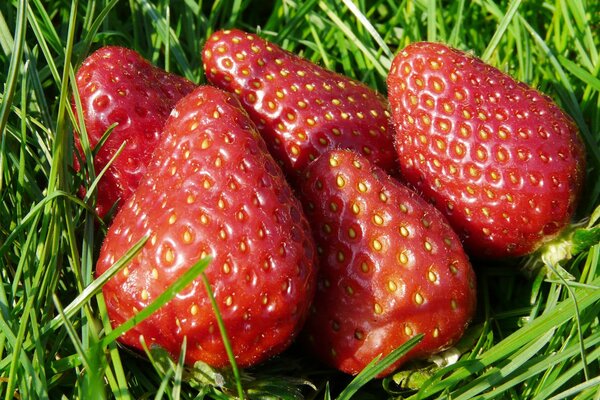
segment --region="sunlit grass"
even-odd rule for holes
[[[600,399],[600,274],[599,217],[600,177],[600,6],[597,1],[573,0],[541,1],[476,1],[308,0],[240,1],[94,0],[88,1],[8,0],[0,2],[0,274],[0,395],[5,399],[167,398],[171,399],[228,398],[397,398]],[[73,98],[74,74],[87,54],[106,43],[132,47],[156,65],[204,84],[200,53],[206,36],[226,26],[254,31],[286,48],[326,67],[358,79],[385,94],[385,77],[394,54],[409,42],[434,39],[474,53],[500,69],[550,95],[576,120],[588,149],[587,181],[576,219],[584,222],[573,240],[578,243],[572,258],[550,267],[558,273],[548,274],[544,269],[528,274],[521,272],[522,265],[540,265],[541,256],[490,265],[477,264],[479,295],[477,319],[457,347],[462,356],[457,363],[442,367],[427,362],[407,364],[402,371],[383,380],[373,379],[391,359],[376,362],[354,380],[320,365],[295,346],[279,357],[251,370],[215,370],[199,363],[195,368],[184,367],[182,359],[172,360],[158,349],[149,349],[144,356],[117,346],[116,337],[137,321],[112,329],[101,293],[102,284],[141,248],[139,244],[103,276],[94,280],[94,264],[106,228],[93,214],[95,184],[102,171],[93,171],[84,127],[78,126],[70,105]],[[81,136],[88,162],[80,173],[73,172],[73,132]],[[207,266],[201,262],[152,306],[159,307]],[[81,200],[76,193],[83,183],[90,194]]]

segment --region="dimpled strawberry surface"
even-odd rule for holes
[[[328,70],[287,51],[255,34],[233,29],[214,32],[206,42],[203,52],[204,67],[208,81],[215,85],[238,95],[266,141],[268,146],[289,177],[295,178],[309,163],[326,150],[334,148],[352,148],[385,169],[391,171],[396,170],[396,157],[393,147],[393,130],[386,99],[365,84]]]
[[[381,375],[388,374],[409,359],[428,356],[452,345],[461,337],[474,313],[476,301],[475,275],[459,239],[440,212],[412,191],[361,156],[348,150],[336,150],[324,154],[308,167],[302,180],[301,193],[317,245],[320,267],[317,292],[306,327],[304,338],[310,350],[320,359],[344,372],[356,375],[377,356],[385,356],[414,336],[424,334],[422,341]]]
[[[290,344],[305,320],[315,287],[316,272],[314,243],[300,204],[284,179],[283,173],[269,154],[262,139],[235,96],[213,87],[202,86],[181,100],[170,116],[147,171],[140,185],[115,218],[102,247],[96,273],[101,275],[135,243],[147,235],[148,240],[137,257],[102,288],[113,326],[121,324],[155,299],[186,270],[200,259],[209,256],[212,260],[205,272],[210,283],[238,364],[242,367],[251,366],[280,352]],[[120,337],[121,342],[141,350],[140,335],[149,346],[158,344],[174,355],[179,354],[183,339],[187,338],[186,363],[202,361],[219,368],[229,364],[215,315],[202,282],[199,277],[150,317]]]
[[[182,77],[167,72],[153,65],[133,50],[116,46],[106,46],[93,53],[83,62],[76,75],[77,86],[82,105],[83,119],[91,149],[95,152],[94,163],[95,173],[99,174],[111,161],[116,156],[98,184],[96,210],[99,216],[104,217],[117,203],[117,208],[132,194],[146,170],[147,165],[170,112],[177,102],[196,87],[193,83]],[[75,159],[76,170],[80,168],[78,156],[84,158],[79,134],[75,134],[75,141],[78,153]],[[116,125],[104,143],[97,148],[105,133],[114,123]],[[76,106],[73,100],[73,112],[77,115]],[[119,148],[124,144],[124,149],[117,155]]]
[[[585,167],[584,147],[575,124],[551,99],[475,57],[438,43],[421,42],[411,44],[397,54],[392,64],[388,78],[389,97],[396,131],[396,145],[403,177],[446,215],[472,255],[490,258],[520,256],[531,253],[560,232],[571,220],[583,183]]]

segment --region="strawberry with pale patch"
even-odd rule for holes
[[[475,276],[459,239],[440,212],[416,194],[361,156],[349,150],[337,150],[324,154],[307,168],[300,185],[307,217],[312,227],[320,260],[318,287],[304,336],[309,347],[317,357],[346,373],[357,374],[376,356],[386,355],[417,334],[424,334],[422,341],[383,374],[389,373],[409,359],[428,356],[449,347],[460,338],[474,313],[476,301]]]
[[[242,367],[254,365],[280,352],[290,344],[305,320],[314,291],[316,279],[315,250],[309,227],[299,202],[293,195],[280,169],[268,152],[262,139],[235,96],[213,87],[200,87],[180,101],[171,114],[144,178],[132,196],[116,216],[101,249],[96,274],[102,274],[144,235],[149,238],[139,255],[102,288],[112,326],[121,324],[155,299],[186,270],[200,259],[209,256],[213,259],[205,272],[210,282],[238,364]],[[202,361],[216,367],[228,366],[228,360],[210,301],[200,277],[162,308],[120,338],[121,342],[140,350],[140,335],[150,345],[160,345],[174,355],[178,356],[183,339],[187,337],[186,363]]]
[[[521,256],[530,253],[555,236],[570,222],[583,184],[585,165],[584,146],[573,121],[548,97],[495,68],[472,56],[438,43],[419,42],[409,45],[394,58],[388,78],[388,92],[396,130],[396,146],[404,178],[443,211],[472,254],[481,257]]]
[[[367,157],[376,164],[389,171],[395,171],[397,167],[393,143],[393,130],[385,98],[365,84],[325,69],[305,59],[286,51],[254,34],[233,29],[215,32],[208,38],[203,51],[203,62],[208,81],[217,86],[238,95],[266,141],[275,158],[280,162],[289,176],[294,177],[311,161],[326,150],[334,148],[351,148]]]
[[[116,123],[116,127],[94,157],[94,167],[97,175],[106,166],[124,142],[126,142],[124,149],[111,165],[98,183],[96,210],[100,217],[104,217],[117,202],[121,203],[132,194],[145,172],[149,160],[170,112],[178,100],[193,90],[196,86],[185,78],[167,72],[153,65],[133,50],[116,46],[106,46],[96,51],[85,60],[76,75],[76,82],[82,105],[83,119],[91,148],[94,150],[109,127]],[[80,158],[85,158],[81,149],[80,134],[75,134],[75,141]],[[75,169],[80,170],[79,159],[75,156]],[[77,115],[74,101],[73,112]]]

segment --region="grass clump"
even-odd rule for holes
[[[597,233],[600,211],[600,59],[600,4],[587,0],[524,1],[344,0],[198,1],[101,0],[81,1],[6,0],[0,3],[0,212],[0,394],[4,399],[73,398],[161,398],[184,399],[245,397],[250,398],[365,398],[600,399],[600,247]],[[76,120],[70,107],[76,69],[90,51],[108,43],[131,47],[155,64],[201,84],[204,80],[200,53],[206,36],[226,26],[255,31],[285,48],[326,67],[358,79],[385,94],[385,78],[393,55],[406,44],[420,40],[437,40],[474,53],[495,66],[551,95],[576,121],[588,148],[587,186],[577,214],[576,248],[567,259],[526,276],[519,266],[540,264],[542,255],[513,261],[511,266],[500,264],[478,268],[480,299],[477,319],[457,348],[462,357],[452,365],[412,364],[384,380],[372,379],[390,359],[373,364],[354,380],[320,366],[293,347],[281,356],[257,368],[243,371],[217,371],[203,365],[185,369],[181,360],[172,360],[156,349],[148,349],[147,359],[119,348],[115,341],[120,331],[111,329],[101,294],[101,284],[136,252],[138,245],[104,277],[94,280],[94,259],[106,228],[93,217],[93,196],[81,200],[75,193],[84,180],[72,170],[73,128]],[[184,285],[200,273],[206,264],[200,264],[178,283]],[[164,304],[178,289],[173,287],[156,305]]]

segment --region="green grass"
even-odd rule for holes
[[[544,399],[600,399],[600,243],[598,231],[600,196],[600,2],[593,0],[520,1],[350,0],[199,1],[135,0],[124,1],[6,0],[0,2],[0,271],[0,396],[5,399],[95,399],[114,398],[223,399],[233,397],[302,399],[361,398]],[[95,257],[106,228],[93,217],[93,196],[80,200],[75,193],[83,179],[71,169],[74,116],[70,108],[74,73],[87,54],[106,43],[131,47],[160,67],[204,83],[200,51],[207,35],[225,26],[250,30],[326,67],[359,79],[385,94],[385,77],[393,55],[407,43],[419,40],[437,40],[471,52],[553,97],[576,120],[588,149],[588,170],[585,192],[575,218],[581,223],[575,236],[567,238],[571,257],[560,262],[541,254],[507,263],[477,265],[480,303],[476,320],[456,349],[463,355],[457,363],[442,367],[426,362],[410,364],[386,379],[373,379],[390,359],[379,360],[354,379],[324,368],[294,346],[281,356],[254,369],[216,371],[202,364],[193,369],[151,347],[144,358],[118,346],[115,340],[121,330],[110,328],[100,285],[128,261],[126,257],[98,280],[94,280]],[[206,267],[201,263],[153,305],[160,306]],[[521,267],[539,265],[547,260],[551,267],[527,273]]]

